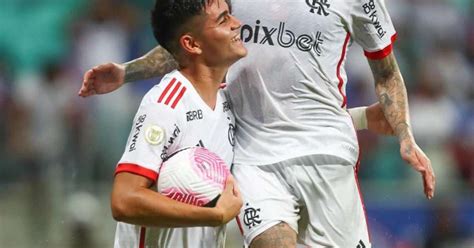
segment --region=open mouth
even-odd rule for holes
[[[236,35],[234,38],[233,37],[231,41],[234,42],[240,42],[241,40],[240,35]]]

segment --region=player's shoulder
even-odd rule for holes
[[[189,86],[184,82],[184,77],[176,70],[169,73],[162,77],[161,81],[149,90],[147,94],[143,97],[142,105],[150,105],[163,110],[167,112],[178,112],[183,109],[183,105],[188,94],[189,90]]]

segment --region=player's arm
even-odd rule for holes
[[[431,199],[433,197],[435,188],[435,177],[430,161],[416,143],[411,129],[408,108],[408,100],[405,85],[396,60],[394,54],[392,53],[381,59],[368,59],[375,81],[376,93],[387,121],[389,122],[399,140],[401,156],[407,162],[416,170],[422,174],[424,185],[424,191],[426,196]]]
[[[394,132],[390,124],[385,117],[381,104],[377,102],[369,106],[358,107],[349,109],[347,110],[351,116],[353,120],[356,130],[362,130],[367,129],[377,134],[384,135],[394,135]]]
[[[78,94],[83,97],[87,97],[97,94],[105,94],[113,91],[121,87],[126,82],[128,82],[162,76],[178,67],[176,62],[173,58],[171,54],[166,51],[163,47],[157,46],[142,57],[122,64],[112,63],[101,64],[85,72],[81,88]]]
[[[148,178],[138,175],[126,172],[116,174],[114,181],[111,199],[111,207],[113,216],[115,220],[132,224],[146,226],[171,227],[210,226],[218,226],[226,223],[233,219],[239,212],[242,205],[242,200],[238,191],[231,176],[227,180],[225,189],[215,207],[211,208],[199,207],[179,202],[162,195],[148,188],[154,183]]]

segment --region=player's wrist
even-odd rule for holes
[[[136,76],[133,71],[131,64],[134,62],[133,61],[127,62],[118,65],[123,72],[123,80],[122,84],[125,84],[136,80]]]
[[[347,110],[351,116],[356,130],[363,130],[368,128],[367,114],[366,113],[367,107],[363,106],[365,107],[361,107],[353,108]]]
[[[225,217],[224,210],[221,208],[217,206],[209,209],[212,211],[211,217],[210,226],[220,226],[224,224]]]

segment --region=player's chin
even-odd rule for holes
[[[238,47],[234,50],[235,56],[236,61],[247,56],[248,52],[246,48],[243,46],[239,46],[241,47]]]

